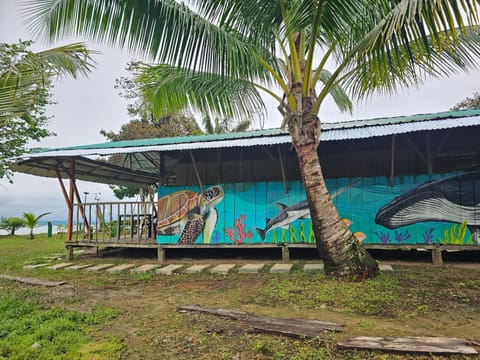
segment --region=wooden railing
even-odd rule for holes
[[[156,242],[156,212],[154,203],[146,202],[91,202],[93,203],[74,204],[72,234],[72,241],[92,243],[145,244],[151,244]]]

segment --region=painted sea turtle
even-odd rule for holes
[[[158,200],[158,210],[157,233],[160,235],[168,235],[181,234],[178,243],[183,244],[192,244],[203,230],[204,236],[204,242],[208,242],[218,219],[218,212],[214,207],[223,199],[224,195],[222,187],[218,186],[212,186],[202,193],[198,193],[190,190],[184,190],[172,193],[163,197]]]

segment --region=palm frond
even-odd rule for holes
[[[172,0],[154,1],[120,0],[23,0],[23,12],[33,33],[55,40],[72,35],[76,36],[83,35],[90,39],[129,49],[160,63],[167,63],[197,71],[224,74],[238,78],[259,79],[266,82],[269,76],[252,55],[250,41],[234,29],[220,27],[201,16],[185,5]]]
[[[2,67],[0,74],[0,123],[6,119],[21,118],[26,121],[29,121],[29,115],[36,105],[45,105],[38,102],[43,101],[44,95],[49,83],[53,77],[68,75],[75,77],[80,74],[87,74],[93,69],[94,63],[90,56],[92,52],[86,49],[85,45],[81,43],[75,43],[35,53],[29,52],[16,61],[14,61],[6,66]]]
[[[150,104],[153,113],[158,115],[183,110],[190,107],[195,111],[227,118],[240,119],[257,116],[266,111],[262,99],[252,83],[244,80],[225,77],[221,75],[190,71],[162,64],[164,65],[143,65],[140,69],[140,73],[137,79],[145,99]]]
[[[338,84],[333,84],[335,85],[330,86],[330,90],[329,93],[340,111],[345,112],[347,111],[351,113],[353,108],[351,100],[347,94]],[[320,72],[319,80],[324,84],[328,83],[332,75],[328,70],[324,69]]]

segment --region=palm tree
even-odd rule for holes
[[[444,76],[473,65],[480,52],[477,0],[206,0],[190,1],[191,7],[173,0],[142,1],[128,0],[78,0],[74,3],[68,0],[38,0],[25,2],[25,13],[33,31],[54,40],[66,35],[85,35],[93,39],[135,50],[152,60],[157,65],[144,65],[138,79],[144,84],[143,92],[156,112],[171,111],[191,107],[205,114],[215,114],[221,117],[246,118],[265,108],[260,94],[261,90],[277,100],[282,117],[281,126],[288,127],[298,158],[311,215],[318,251],[324,259],[327,273],[339,276],[350,275],[361,277],[374,276],[378,271],[378,265],[351,233],[342,221],[327,191],[319,161],[318,146],[320,141],[321,123],[318,109],[330,94],[342,110],[349,111],[352,105],[346,93],[355,98],[362,98],[376,91],[393,92],[397,87],[420,84],[427,76]]]
[[[93,67],[93,62],[90,57],[91,52],[87,50],[83,44],[79,43],[66,45],[38,52],[33,52],[26,49],[33,43],[30,41],[22,41],[17,44],[0,43],[0,139],[0,178],[5,175],[10,176],[7,159],[20,155],[26,151],[25,147],[29,140],[38,140],[51,134],[45,127],[48,121],[45,108],[50,102],[50,90],[52,86],[52,79],[64,75],[75,77],[80,74],[87,74]]]
[[[235,120],[231,118],[226,118],[222,120],[216,117],[212,120],[210,116],[207,115],[202,118],[202,122],[205,129],[205,134],[219,134],[237,132],[242,132],[247,131],[251,124],[251,120],[243,120],[235,124]]]
[[[0,125],[13,118],[20,118],[26,121],[30,120],[32,109],[39,105],[39,101],[45,101],[41,97],[43,93],[40,85],[45,85],[55,76],[69,75],[75,78],[79,74],[87,74],[93,67],[89,52],[82,43],[75,43],[37,52],[31,52],[25,51],[23,56],[18,59],[13,56],[9,64],[2,64],[0,75]],[[25,43],[30,46],[30,41]]]
[[[43,217],[51,213],[49,212],[43,213],[37,216],[36,217],[33,213],[27,212],[23,212],[23,217],[25,221],[25,225],[30,229],[30,239],[34,239],[34,235],[33,230],[39,224],[39,220]]]

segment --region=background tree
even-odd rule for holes
[[[90,57],[90,53],[83,44],[79,43],[67,45],[35,53],[27,49],[33,44],[29,41],[23,41],[16,44],[0,43],[0,178],[6,176],[11,180],[11,173],[8,169],[7,159],[18,156],[26,152],[26,145],[31,140],[38,140],[52,134],[46,129],[48,118],[46,112],[46,107],[50,102],[50,98],[53,87],[52,78],[67,75],[74,77],[80,74],[85,74],[92,70],[93,63]]]
[[[265,107],[258,91],[264,91],[278,101],[282,119],[281,127],[288,127],[296,151],[312,219],[312,226],[320,256],[324,259],[326,272],[338,276],[368,277],[378,274],[378,265],[342,221],[328,193],[319,160],[318,148],[321,130],[319,110],[327,95],[331,95],[341,110],[349,111],[352,105],[344,90],[356,98],[363,98],[377,91],[392,92],[400,86],[417,85],[430,76],[444,76],[474,65],[480,53],[480,39],[478,28],[477,0],[397,0],[213,0],[191,1],[191,8],[172,0],[146,2],[113,0],[96,1],[77,0],[73,8],[69,0],[40,0],[26,3],[25,12],[35,31],[55,39],[67,34],[86,35],[94,39],[133,49],[152,59],[156,64],[143,66],[138,77],[144,99],[150,103],[155,115],[192,107],[204,114],[214,114],[222,118],[248,118]]]
[[[480,109],[480,93],[476,92],[471,96],[473,97],[468,97],[461,101],[451,108],[451,110],[459,110],[476,109]]]
[[[30,228],[30,239],[34,239],[34,236],[33,229],[39,225],[39,220],[43,217],[49,214],[50,214],[50,212],[46,212],[36,216],[32,213],[28,212],[24,212],[23,215],[24,222],[26,227]]]
[[[145,102],[144,98],[137,82],[138,71],[137,70],[138,62],[130,62],[127,67],[131,76],[118,78],[114,87],[120,91],[120,95],[128,101],[127,108],[128,113],[132,120],[127,123],[122,125],[119,132],[101,130],[100,133],[110,141],[138,140],[143,139],[195,135],[203,134],[201,130],[193,116],[180,113],[163,114],[159,116],[154,115],[149,103]],[[125,186],[110,186],[115,196],[120,199],[135,197],[139,194],[139,189]],[[110,162],[118,165],[122,165],[123,157],[114,155],[109,158]]]
[[[250,120],[245,120],[237,122],[233,118],[228,118],[220,119],[216,116],[212,121],[211,116],[207,115],[202,118],[202,121],[206,134],[222,134],[236,132],[240,132],[247,131],[250,127],[252,123]]]
[[[7,217],[1,217],[0,220],[0,229],[2,229],[8,231],[10,236],[14,236],[17,229],[21,228],[25,226],[25,220],[21,218],[15,217],[11,217],[5,218]]]

